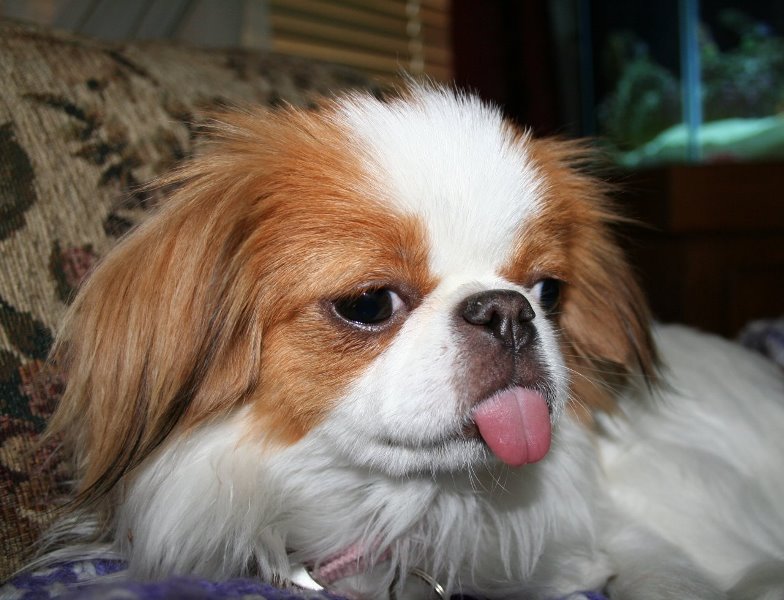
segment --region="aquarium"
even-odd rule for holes
[[[600,136],[619,163],[630,167],[690,162],[735,162],[784,159],[784,1],[747,1],[671,0],[658,2],[587,2],[581,16],[581,28],[590,28],[589,35],[583,35],[581,53],[589,53],[592,60],[582,60],[582,81],[591,81],[588,96],[594,107],[583,128]]]

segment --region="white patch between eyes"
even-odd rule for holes
[[[435,275],[443,277],[459,272],[496,272],[510,255],[521,223],[537,211],[541,202],[543,180],[531,163],[524,145],[514,140],[514,131],[505,124],[501,112],[473,97],[456,95],[446,90],[414,88],[412,99],[385,104],[365,97],[356,97],[343,104],[337,116],[356,137],[377,195],[392,203],[401,212],[418,216],[427,228],[431,247],[430,268]]]

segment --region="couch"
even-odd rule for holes
[[[94,264],[125,233],[147,215],[160,198],[141,186],[191,153],[204,112],[223,106],[251,103],[273,106],[283,103],[307,106],[315,97],[348,88],[381,89],[371,79],[346,68],[257,51],[202,49],[161,42],[111,44],[13,21],[0,21],[0,308],[0,576],[0,583],[22,565],[40,532],[51,522],[58,497],[66,490],[72,468],[60,458],[53,443],[37,444],[64,385],[63,377],[45,362],[59,321],[82,280]]]

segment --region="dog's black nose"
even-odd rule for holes
[[[485,328],[506,347],[517,351],[530,342],[535,333],[531,321],[535,318],[535,313],[527,299],[520,293],[513,290],[490,290],[473,294],[464,300],[459,309],[462,318],[469,324]]]

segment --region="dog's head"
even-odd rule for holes
[[[548,451],[551,425],[568,405],[608,408],[604,373],[652,372],[655,360],[644,301],[608,228],[614,220],[601,185],[574,167],[586,157],[581,145],[533,139],[476,98],[419,87],[398,99],[383,101],[359,94],[327,103],[320,111],[238,112],[215,121],[211,147],[167,180],[176,189],[157,215],[125,239],[98,267],[74,303],[54,355],[68,371],[68,389],[53,426],[68,435],[82,465],[82,493],[99,497],[170,438],[247,406],[248,433],[271,451],[319,434],[350,461],[395,475],[467,468],[494,456],[514,466],[538,460]]]

